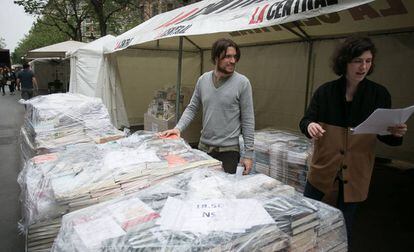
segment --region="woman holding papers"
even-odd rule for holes
[[[349,237],[353,218],[358,202],[362,202],[367,198],[369,186],[375,159],[375,144],[377,138],[388,145],[397,146],[402,144],[402,137],[408,128],[405,124],[397,125],[390,125],[389,130],[390,134],[382,136],[371,134],[352,134],[351,128],[355,127],[365,120],[376,108],[391,108],[391,96],[385,87],[366,78],[374,69],[374,62],[376,51],[375,46],[368,37],[350,37],[343,42],[334,53],[332,60],[332,69],[340,78],[324,84],[317,89],[306,112],[299,125],[302,132],[308,137],[314,139],[314,151],[304,195],[313,199],[320,200],[337,207],[343,212]]]

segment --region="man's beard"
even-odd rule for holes
[[[232,74],[234,72],[234,68],[233,66],[233,71],[231,71],[231,72],[226,70],[225,68],[221,67],[218,65],[217,67],[217,71],[218,71],[226,75]]]

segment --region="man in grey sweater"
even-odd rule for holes
[[[192,97],[181,118],[175,128],[160,133],[161,136],[179,135],[187,127],[194,118],[198,110],[202,105],[203,113],[203,127],[199,144],[199,149],[207,153],[214,158],[222,161],[225,172],[230,173],[235,173],[239,162],[244,166],[244,174],[248,174],[252,168],[254,149],[254,115],[252,93],[252,89],[249,81],[246,77],[239,73],[235,72],[235,66],[241,56],[239,47],[232,40],[226,39],[219,39],[213,44],[211,54],[211,59],[215,66],[215,70],[204,73],[198,80]],[[243,135],[245,152],[240,160],[239,135]]]

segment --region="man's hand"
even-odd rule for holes
[[[310,136],[314,139],[318,139],[324,135],[322,134],[326,132],[325,131],[321,126],[320,124],[313,122],[308,125],[307,130]]]
[[[407,131],[407,125],[405,124],[399,124],[394,126],[388,127],[387,131],[388,130],[393,136],[399,137],[402,137]]]
[[[243,175],[248,175],[250,172],[252,168],[253,164],[253,160],[249,158],[241,158],[240,162],[244,167]]]
[[[180,130],[176,128],[168,130],[161,132],[159,132],[158,135],[160,137],[168,137],[172,135],[176,135],[176,136],[180,137]]]

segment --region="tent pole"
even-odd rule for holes
[[[179,116],[180,106],[179,108],[180,102],[180,93],[182,77],[181,75],[182,71],[182,66],[183,46],[183,38],[181,35],[179,38],[179,45],[178,64],[177,74],[176,91],[176,108],[175,123],[177,124],[179,120],[180,114]]]
[[[200,50],[200,57],[201,61],[200,68],[200,77],[203,73],[203,69],[204,65],[203,67],[204,59],[204,51],[202,50]]]
[[[297,36],[303,39],[304,40],[309,40],[309,39],[306,34],[303,35],[298,32],[294,31],[293,29],[289,27],[284,24],[280,24],[280,26],[292,33]]]
[[[202,50],[198,45],[186,36],[184,36],[184,38],[199,50]]]
[[[111,110],[115,119],[113,120],[116,121],[116,126],[119,127],[116,102],[117,93],[116,82],[119,78],[118,62],[116,62],[116,67],[114,71],[112,67],[111,70],[113,70],[113,80],[115,80],[112,83],[116,84],[114,85],[109,84],[112,86],[110,89],[113,87],[113,97],[111,94],[110,99],[111,100],[110,102]],[[111,59],[109,57],[113,58],[110,55],[107,59],[109,62]],[[110,73],[109,77],[111,77],[112,75],[112,73]]]
[[[306,110],[308,105],[310,93],[310,86],[312,74],[311,75],[311,70],[313,50],[313,43],[310,39],[310,41],[308,41],[309,48],[308,53],[307,72],[306,87],[305,100],[304,109],[304,113],[306,113]]]
[[[304,103],[304,113],[305,115],[306,111],[308,105],[310,93],[310,88],[312,75],[311,71],[312,65],[313,46],[313,42],[309,35],[303,30],[297,22],[293,22],[294,26],[300,31],[298,32],[287,26],[282,24],[281,26],[292,33],[301,38],[308,43],[309,48],[308,53],[307,71],[306,82],[305,105]]]

